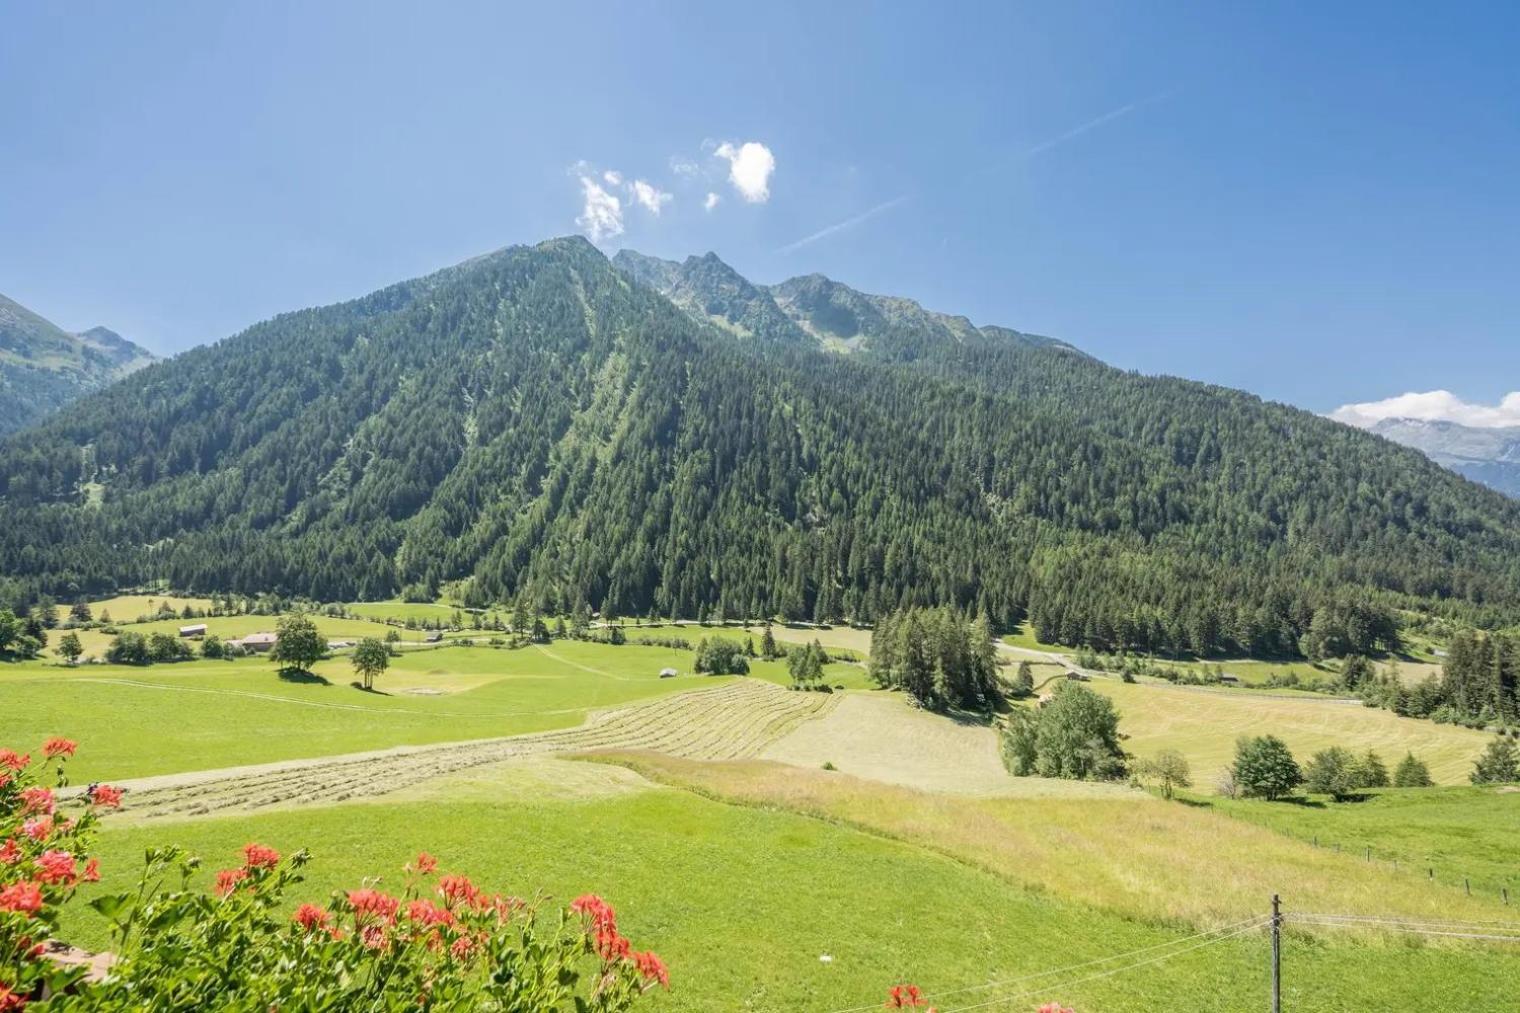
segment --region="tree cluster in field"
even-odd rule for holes
[[[885,688],[902,690],[922,706],[935,709],[950,707],[984,710],[992,706],[999,696],[995,643],[987,617],[979,613],[973,618],[952,608],[908,608],[882,616],[873,633],[868,671],[874,683]]]
[[[786,654],[787,665],[793,688],[803,690],[826,689],[824,666],[830,661],[828,655],[817,639],[801,647],[791,647]]]
[[[1017,707],[1012,710],[999,737],[1004,764],[1014,775],[1097,781],[1122,779],[1129,770],[1118,727],[1118,715],[1110,699],[1076,682],[1062,682],[1038,708]]]
[[[736,340],[635,284],[584,244],[557,242],[508,251],[337,306],[280,315],[232,338],[158,364],[0,443],[0,601],[29,604],[44,594],[71,600],[159,582],[186,592],[350,601],[433,596],[447,584],[472,608],[526,600],[539,615],[763,616],[870,624],[903,608],[946,605],[983,614],[1000,630],[1028,617],[1048,641],[1159,652],[1283,654],[1373,650],[1380,640],[1353,612],[1411,606],[1489,628],[1520,616],[1520,507],[1449,475],[1416,453],[1296,410],[1221,389],[1116,371],[1062,346],[988,328],[944,340],[944,321],[926,313],[891,318],[859,354],[839,357],[780,340]]]
[[[1330,795],[1336,802],[1356,797],[1365,790],[1386,787],[1429,787],[1434,784],[1426,764],[1410,751],[1396,766],[1391,775],[1381,758],[1373,749],[1359,755],[1337,745],[1317,752],[1301,767],[1284,741],[1272,735],[1244,737],[1237,741],[1235,761],[1220,779],[1220,793],[1232,797],[1275,799],[1289,795],[1301,787],[1309,793]],[[1500,735],[1491,740],[1476,762],[1469,779],[1475,784],[1503,783],[1520,780],[1520,750],[1511,737]]]
[[[693,667],[697,673],[716,675],[744,675],[749,673],[749,664],[744,644],[732,639],[716,636],[702,638],[698,645]]]

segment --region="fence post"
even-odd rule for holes
[[[1273,894],[1271,904],[1272,908],[1271,923],[1271,1007],[1272,1013],[1281,1013],[1280,972],[1280,932],[1281,916],[1279,895]]]

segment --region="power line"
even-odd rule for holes
[[[1194,940],[1224,932],[1243,926],[1248,929],[1268,920],[1267,916],[1258,915],[1230,924],[1188,936],[1066,966],[981,984],[966,986],[925,994],[925,998],[938,1000],[948,996],[1001,987],[1033,979],[1065,973],[1100,964],[1108,963],[1161,949],[1180,945]],[[881,1008],[879,1002],[873,1004],[831,1011],[831,1013],[863,1013]]]
[[[1479,921],[1428,919],[1392,916],[1342,914],[1305,912],[1289,915],[1295,919],[1331,919],[1339,921],[1463,928],[1490,930],[1509,930],[1520,931],[1520,922],[1504,921]]]
[[[1071,980],[1043,986],[965,1006],[948,1009],[942,1013],[963,1013],[967,1011],[980,1009],[1072,987],[1159,962],[1251,932],[1271,920],[1264,916],[1244,927],[1203,941],[1181,950],[1164,954],[1141,961]]]
[[[1295,923],[1314,925],[1324,927],[1351,928],[1376,928],[1426,936],[1520,943],[1520,934],[1510,935],[1425,929],[1391,923],[1380,925],[1374,925],[1362,923],[1351,923],[1333,920],[1319,920],[1295,918]]]

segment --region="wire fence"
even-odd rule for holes
[[[1339,929],[1491,943],[1520,944],[1520,921],[1482,921],[1411,918],[1398,916],[1308,912],[1287,912],[1279,914],[1263,914],[1177,939],[1043,971],[924,993],[921,1001],[932,1002],[939,1013],[967,1013],[1067,993],[1075,987],[1158,964],[1189,953],[1265,930],[1275,938],[1277,930],[1295,925],[1321,929]],[[865,1013],[883,1008],[879,1002],[828,1011],[832,1013]],[[943,1002],[952,996],[965,1004],[948,1006]],[[1274,942],[1273,961],[1277,961],[1279,952]]]
[[[1461,887],[1468,896],[1489,894],[1508,907],[1514,901],[1520,904],[1520,870],[1513,876],[1499,878],[1474,876],[1465,872],[1454,873],[1444,868],[1438,873],[1439,862],[1432,858],[1412,860],[1407,856],[1378,854],[1370,844],[1356,844],[1345,847],[1338,841],[1321,842],[1320,837],[1316,834],[1305,837],[1293,835],[1315,847],[1353,856],[1360,855],[1367,863],[1384,867],[1396,874],[1403,873],[1423,879],[1430,883]]]

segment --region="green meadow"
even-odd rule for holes
[[[1265,1005],[1267,938],[1259,928],[1208,946],[1188,941],[1198,930],[1173,918],[1127,916],[1064,898],[1055,890],[1020,886],[953,854],[776,807],[734,804],[671,788],[629,783],[576,797],[508,781],[493,799],[480,783],[459,801],[442,785],[424,801],[358,803],[180,822],[113,822],[102,835],[103,891],[127,888],[146,846],[175,841],[206,857],[205,879],[248,840],[315,853],[302,898],[319,898],[377,875],[383,888],[400,889],[400,867],[421,848],[492,888],[529,894],[542,889],[562,902],[586,890],[601,892],[619,909],[620,923],[637,945],[656,948],[673,966],[673,988],[652,1005],[659,1009],[838,1010],[879,1008],[887,985],[915,981],[949,1010],[1012,996],[997,1009],[1027,1009],[1054,999],[1083,1010],[1244,1009]],[[1465,1009],[1506,1009],[1520,958],[1489,949],[1288,933],[1285,957],[1286,999],[1294,1010],[1411,1009],[1433,994],[1460,998]],[[108,945],[98,919],[78,905],[65,931],[87,945]],[[1065,968],[1152,946],[1129,960]],[[1127,965],[1175,952],[1173,958],[1135,967]]]

